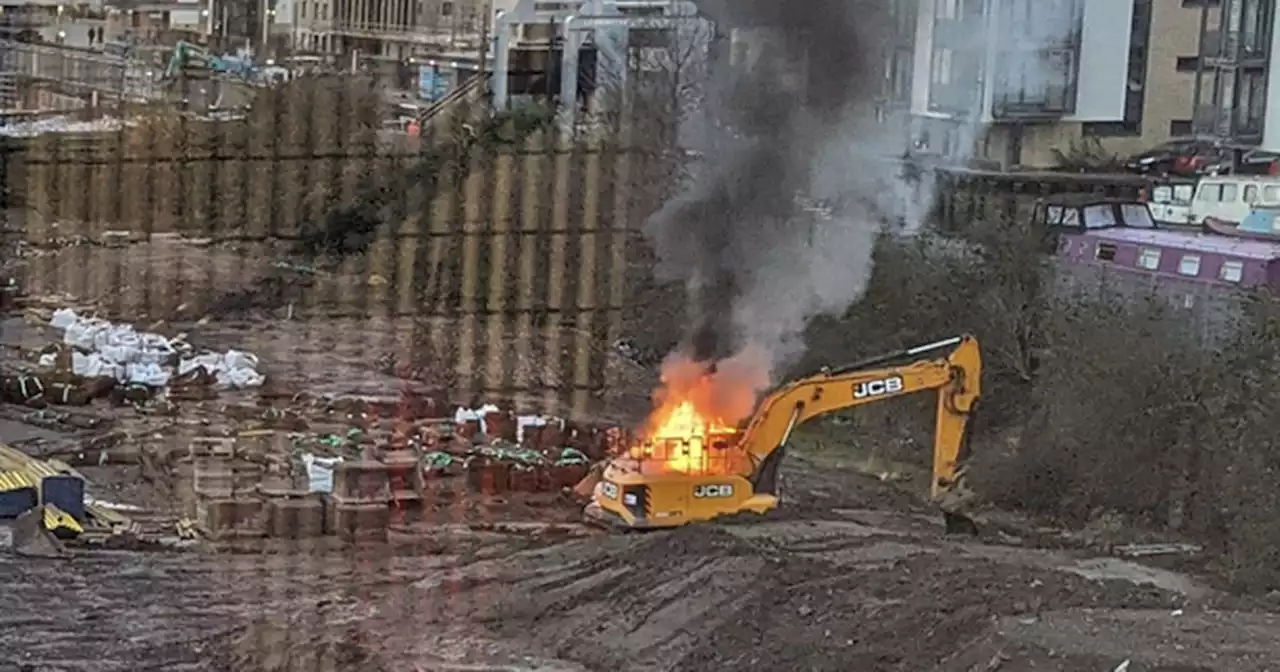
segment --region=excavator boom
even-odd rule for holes
[[[922,391],[935,390],[938,397],[931,485],[931,497],[938,498],[954,479],[967,436],[968,419],[980,395],[981,358],[977,342],[972,336],[960,336],[879,357],[835,370],[829,370],[791,382],[762,399],[741,443],[758,471],[769,466],[773,452],[784,448],[796,426],[812,418],[835,411],[888,400]],[[911,361],[894,367],[892,362],[911,360],[923,355],[942,352],[949,349],[951,353],[936,359]],[[756,480],[767,478],[763,473]]]

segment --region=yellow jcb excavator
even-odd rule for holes
[[[577,491],[590,493],[591,500],[583,513],[593,522],[629,529],[667,528],[743,512],[763,514],[779,505],[778,472],[790,436],[800,423],[828,412],[887,400],[926,390],[937,390],[936,426],[932,462],[931,499],[943,510],[948,533],[976,533],[974,522],[957,509],[957,489],[963,476],[960,464],[967,454],[970,419],[980,395],[981,357],[976,338],[966,335],[884,355],[834,370],[828,369],[781,386],[762,398],[744,431],[713,437],[702,437],[711,454],[728,468],[671,470],[659,462],[622,456],[612,459],[581,483]]]

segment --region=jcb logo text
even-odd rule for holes
[[[694,487],[693,496],[696,498],[725,498],[733,496],[733,485],[723,484],[725,485],[699,485]]]
[[[902,378],[896,376],[890,378],[863,382],[856,384],[854,388],[854,395],[855,399],[861,399],[889,394],[897,393],[902,391],[904,386]]]

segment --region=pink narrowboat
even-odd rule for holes
[[[1058,257],[1066,261],[1207,286],[1280,289],[1280,240],[1275,241],[1240,238],[1200,232],[1121,227],[1087,230],[1072,236],[1061,236],[1058,241]]]

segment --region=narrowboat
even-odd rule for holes
[[[1228,287],[1264,287],[1280,290],[1280,238],[1274,241],[1220,235],[1207,232],[1199,232],[1113,227],[1088,231],[1078,236],[1063,236],[1060,241],[1057,256],[1066,261],[1209,286]]]
[[[1136,200],[1108,197],[1093,193],[1070,193],[1046,197],[1037,202],[1034,221],[1060,233],[1081,233],[1088,231],[1118,227],[1145,229],[1155,228],[1156,224],[1146,203]]]
[[[1224,236],[1249,238],[1265,240],[1280,241],[1280,206],[1254,206],[1239,224],[1212,217],[1206,217],[1203,222],[1204,229],[1210,232]]]

